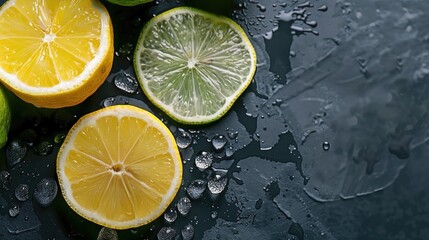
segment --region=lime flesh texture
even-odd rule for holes
[[[2,86],[0,86],[0,149],[6,144],[7,140],[7,135],[9,130],[11,118],[9,106],[2,89]]]
[[[126,6],[134,6],[146,3],[153,1],[154,0],[106,0],[109,2],[117,5]]]
[[[207,13],[203,11],[187,7],[178,7],[163,13],[149,21],[143,29],[136,48],[134,62],[137,75],[144,92],[153,103],[178,122],[189,124],[204,124],[212,122],[223,116],[231,107],[235,101],[251,82],[256,69],[256,54],[251,43],[240,26],[228,18]]]

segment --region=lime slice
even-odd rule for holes
[[[239,96],[251,82],[256,69],[256,54],[251,43],[240,26],[228,18],[211,14],[197,9],[186,7],[178,7],[165,12],[151,19],[142,30],[136,49],[134,59],[136,73],[143,90],[152,103],[161,109],[172,118],[179,122],[187,124],[203,124],[215,121],[221,117],[228,111]]]

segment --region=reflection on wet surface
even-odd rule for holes
[[[81,106],[58,111],[38,110],[19,102],[15,106],[16,125],[12,129],[10,141],[1,154],[0,239],[96,239],[99,234],[116,236],[109,231],[84,220],[68,210],[60,194],[49,204],[39,204],[34,194],[53,196],[44,188],[55,189],[55,155],[69,127],[82,115],[99,108],[117,104],[131,104],[151,111],[165,122],[176,137],[184,163],[184,180],[178,195],[162,218],[141,228],[117,232],[119,239],[169,239],[178,235],[180,239],[244,239],[381,239],[424,239],[429,235],[429,209],[426,200],[429,196],[425,189],[428,129],[427,122],[429,59],[429,26],[424,17],[429,5],[419,0],[395,2],[386,0],[349,2],[340,0],[298,1],[240,1],[235,4],[225,0],[225,5],[211,6],[194,1],[184,1],[188,4],[231,15],[250,35],[258,56],[258,69],[252,84],[225,117],[210,125],[190,128],[173,122],[154,107],[137,86],[131,64],[133,45],[143,24],[152,15],[183,3],[179,1],[159,1],[138,9],[126,10],[109,5],[118,38],[115,44],[117,51],[112,73],[102,87]],[[25,190],[21,184],[27,185],[27,200],[19,200]],[[124,28],[122,22],[132,22]],[[391,220],[380,226],[385,219]]]

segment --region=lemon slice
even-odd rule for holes
[[[186,7],[178,7],[165,12],[151,19],[145,26],[142,31],[135,51],[134,62],[136,73],[143,90],[150,100],[172,118],[179,122],[187,124],[203,124],[215,121],[221,117],[228,111],[239,96],[252,81],[256,68],[256,54],[252,45],[241,27],[228,18],[211,14],[197,9]]]
[[[108,12],[98,0],[8,0],[0,7],[0,79],[6,87],[15,93],[18,97],[39,107],[58,108],[79,104],[96,91],[99,86],[103,83],[110,71],[113,60],[113,31],[111,22]]]
[[[141,226],[152,221],[161,215],[174,198],[180,186],[182,177],[182,165],[180,155],[174,137],[166,126],[149,112],[133,106],[119,105],[99,110],[84,116],[72,127],[59,151],[57,159],[57,173],[61,190],[66,201],[73,210],[83,217],[100,225],[114,229],[124,229]]]

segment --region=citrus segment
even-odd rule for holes
[[[256,69],[256,55],[252,45],[241,27],[231,20],[225,17],[218,16],[188,7],[178,7],[163,13],[151,19],[142,30],[135,52],[135,68],[138,78],[145,93],[152,102],[174,119],[180,122],[191,124],[208,123],[216,120],[226,113],[238,97],[251,82]]]
[[[159,120],[148,112],[139,108],[130,106],[112,106],[89,114],[83,117],[72,127],[60,149],[57,160],[57,172],[63,196],[72,209],[85,218],[103,226],[116,229],[123,229],[140,226],[153,220],[162,214],[173,199],[181,184],[182,172],[182,166],[180,156],[174,138],[166,126]]]
[[[59,108],[78,104],[92,94],[103,82],[111,69],[113,60],[113,33],[112,26],[108,12],[98,0],[77,0],[73,1],[63,0],[8,0],[0,9],[0,53],[0,80],[18,96],[24,100],[40,107]]]

